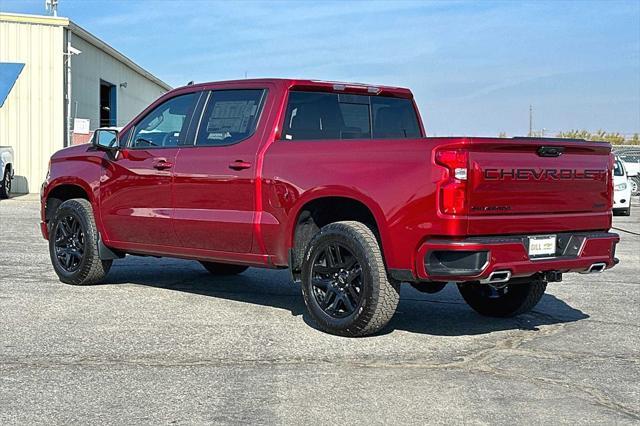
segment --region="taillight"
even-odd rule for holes
[[[436,152],[435,159],[436,163],[447,168],[447,174],[439,186],[440,196],[440,209],[442,213],[454,215],[465,214],[467,213],[466,197],[468,169],[468,152],[463,150],[444,150]]]

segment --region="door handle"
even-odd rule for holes
[[[153,166],[155,169],[162,170],[168,169],[172,167],[173,165],[174,164],[163,159],[160,159],[155,162],[154,162]]]
[[[230,164],[228,168],[235,170],[242,170],[250,168],[252,164],[248,162],[241,160],[236,160],[236,161]]]

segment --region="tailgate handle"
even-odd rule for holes
[[[537,154],[542,157],[558,157],[563,154],[565,147],[550,146],[542,146],[537,149]]]

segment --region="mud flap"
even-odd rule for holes
[[[103,243],[100,233],[98,233],[98,255],[101,260],[110,260],[124,258],[125,254],[121,252],[112,250]]]

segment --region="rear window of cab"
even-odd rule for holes
[[[386,139],[418,138],[422,136],[413,102],[409,99],[377,96],[299,91],[293,91],[289,94],[282,139],[291,141],[310,140]]]

